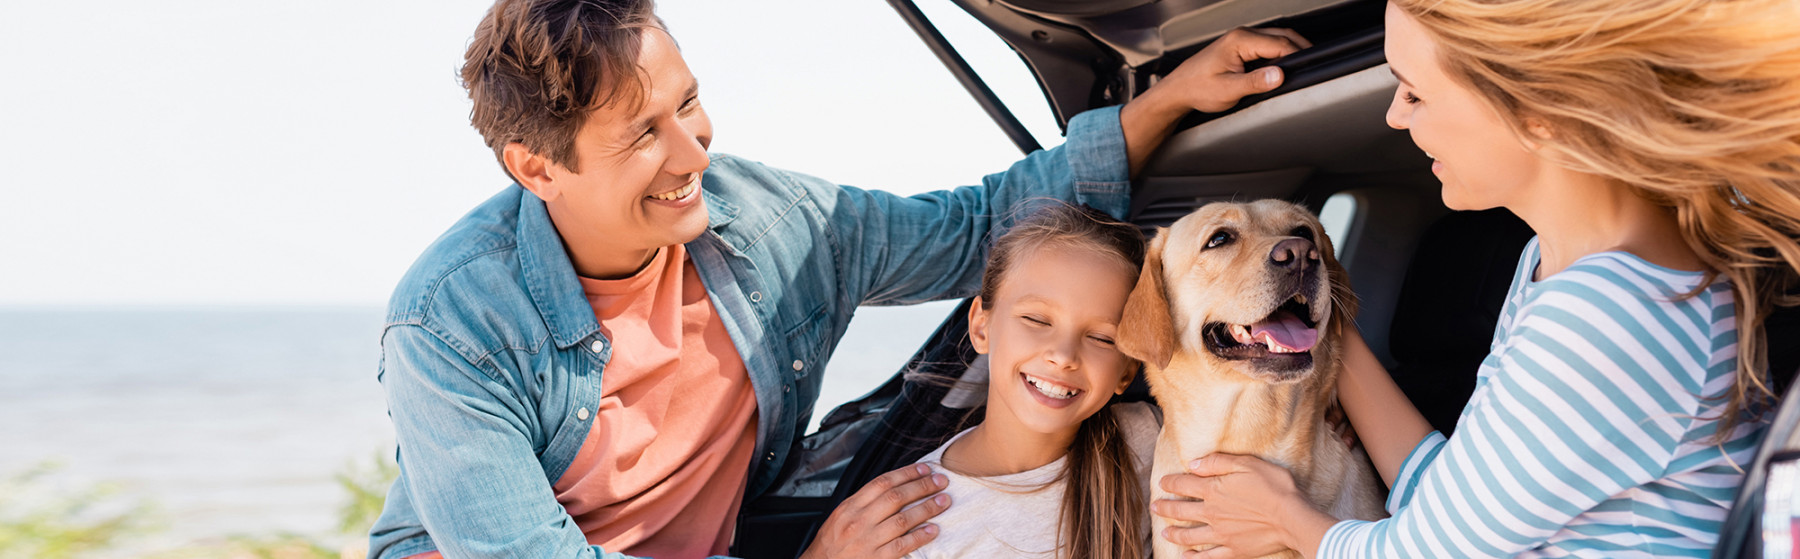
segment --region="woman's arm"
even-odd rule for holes
[[[1320,536],[1293,504],[1304,500],[1281,487],[1288,472],[1251,457],[1238,457],[1202,464],[1199,476],[1184,474],[1162,482],[1174,493],[1207,499],[1202,507],[1175,518],[1212,524],[1211,533],[1183,532],[1169,539],[1181,544],[1232,544],[1231,537],[1252,544],[1273,538],[1303,551],[1315,545],[1320,557],[1507,557],[1548,542],[1577,518],[1628,490],[1664,477],[1681,456],[1684,467],[1706,475],[1656,487],[1653,492],[1665,494],[1666,505],[1609,511],[1584,524],[1565,551],[1617,544],[1608,534],[1637,538],[1651,529],[1674,550],[1706,543],[1700,535],[1729,502],[1734,458],[1754,452],[1754,437],[1744,436],[1723,447],[1700,447],[1680,456],[1676,451],[1707,406],[1684,382],[1699,383],[1691,369],[1674,366],[1695,356],[1677,356],[1668,346],[1689,347],[1702,356],[1715,340],[1683,340],[1676,332],[1708,326],[1713,313],[1649,308],[1655,301],[1596,278],[1572,278],[1540,284],[1487,366],[1497,367],[1465,413],[1453,440],[1428,435],[1434,459],[1418,459],[1410,499],[1389,500],[1394,517],[1374,522],[1342,521]],[[1368,413],[1384,391],[1376,387],[1346,401],[1348,411],[1378,418],[1392,414]],[[1269,522],[1248,521],[1261,510],[1287,514]]]
[[[1395,383],[1355,328],[1346,328],[1342,341],[1344,370],[1340,374],[1338,385],[1339,400],[1384,483],[1392,488],[1404,463],[1413,450],[1433,432],[1432,427]]]

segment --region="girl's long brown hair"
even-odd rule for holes
[[[1715,274],[1726,275],[1734,291],[1739,354],[1733,389],[1720,418],[1717,440],[1727,440],[1740,423],[1755,418],[1773,396],[1765,376],[1767,353],[1763,324],[1773,307],[1800,304],[1800,140],[1800,3],[1789,0],[1392,0],[1395,5],[1420,22],[1435,41],[1446,73],[1468,85],[1503,116],[1518,135],[1543,145],[1560,166],[1620,181],[1675,213],[1687,244]],[[1549,140],[1526,135],[1527,119],[1543,123],[1554,133]]]
[[[1063,539],[1057,556],[1067,559],[1139,559],[1145,556],[1144,544],[1147,524],[1146,480],[1140,479],[1138,466],[1115,414],[1109,405],[1082,422],[1068,453],[1067,468],[1064,474],[1065,496],[1059,522]],[[990,254],[980,293],[983,308],[990,308],[1011,264],[1024,255],[1045,247],[1084,249],[1119,258],[1120,271],[1135,279],[1144,261],[1145,245],[1142,233],[1134,226],[1120,222],[1092,208],[1052,202],[1031,213],[998,239]],[[1127,358],[1127,367],[1134,372],[1138,364]]]

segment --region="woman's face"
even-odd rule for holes
[[[1385,47],[1390,68],[1401,82],[1385,118],[1391,127],[1409,131],[1414,142],[1433,159],[1432,172],[1443,182],[1442,201],[1453,210],[1480,210],[1509,205],[1529,199],[1531,186],[1548,163],[1533,153],[1490,106],[1481,100],[1473,90],[1453,79],[1443,70],[1435,43],[1416,19],[1389,3],[1386,12]]]

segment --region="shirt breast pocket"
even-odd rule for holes
[[[805,318],[798,321],[785,332],[786,346],[789,350],[789,361],[786,365],[802,402],[811,402],[817,395],[821,377],[816,372],[821,372],[830,350],[829,317],[824,305],[804,314]]]

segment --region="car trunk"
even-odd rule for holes
[[[1443,206],[1429,160],[1403,132],[1386,127],[1383,116],[1397,85],[1382,53],[1383,0],[951,0],[1009,44],[1033,73],[1059,126],[1082,111],[1126,103],[1222,34],[1244,25],[1294,28],[1315,46],[1275,62],[1287,74],[1283,86],[1219,113],[1188,115],[1135,179],[1128,220],[1150,231],[1213,201],[1281,198],[1326,214],[1330,234],[1361,302],[1356,324],[1370,345],[1429,419],[1448,434],[1473,385],[1474,368],[1486,354],[1501,301],[1530,229],[1505,210],[1453,213]],[[742,557],[796,557],[835,505],[875,476],[914,461],[978,418],[985,371],[959,364],[976,362],[966,337],[965,309],[958,309],[890,382],[863,398],[832,411],[816,432],[799,442],[776,489],[744,504],[734,553]],[[1026,152],[1037,143],[909,0],[889,0],[991,117]],[[1800,351],[1782,350],[1776,360],[1785,372],[1800,364]],[[1147,400],[1141,376],[1123,400]],[[1787,329],[1770,340],[1796,339]],[[1732,529],[1756,529],[1746,520]],[[1800,347],[1775,341],[1777,349]]]

